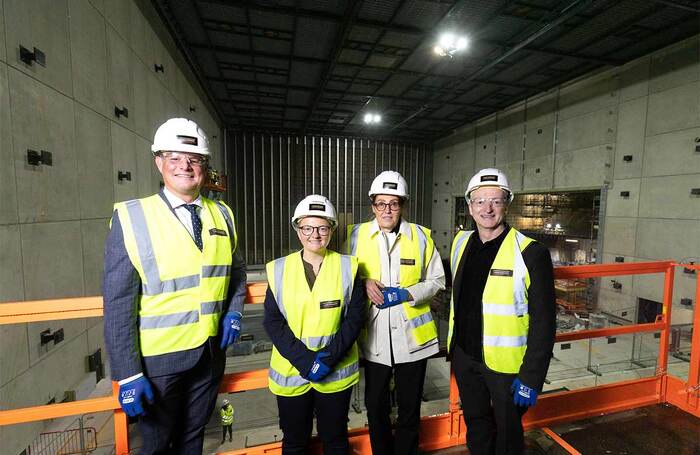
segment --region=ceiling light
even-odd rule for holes
[[[566,240],[565,238],[565,242],[574,243],[579,243],[579,240],[575,239],[571,239],[567,238]]]
[[[450,32],[446,32],[439,37],[438,44],[434,47],[434,51],[437,55],[452,57],[456,53],[462,51],[468,47],[469,42],[467,36],[458,36]]]
[[[381,122],[382,118],[380,114],[368,112],[363,117],[365,124],[372,125],[377,124]]]

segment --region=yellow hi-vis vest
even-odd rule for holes
[[[234,417],[234,410],[233,406],[229,404],[228,406],[222,408],[220,411],[221,420],[221,424],[225,426],[234,424],[233,423]]]
[[[485,365],[493,371],[504,373],[518,373],[527,347],[527,338],[529,326],[528,299],[528,289],[530,285],[530,277],[522,256],[522,251],[533,241],[512,227],[500,247],[489,272],[482,297],[483,329],[483,352]],[[453,283],[463,254],[469,239],[474,231],[459,231],[452,244],[451,257],[451,268],[453,275]],[[448,350],[451,346],[454,326],[454,293],[451,300],[448,337]]]
[[[280,311],[296,338],[302,341],[310,350],[319,351],[329,344],[339,329],[350,302],[354,282],[358,266],[356,258],[327,250],[321,267],[312,289],[310,289],[305,275],[301,252],[297,252],[270,262],[266,266],[269,287],[275,298]],[[311,388],[323,393],[341,392],[359,382],[359,358],[357,345],[355,342],[346,355],[322,381],[312,383],[302,377],[297,369],[273,346],[270,363],[268,385],[273,394],[284,396],[297,396],[306,392]]]
[[[139,298],[139,332],[141,355],[152,356],[196,348],[205,342],[209,337],[217,334],[220,315],[227,293],[232,262],[232,253],[237,243],[233,215],[229,208],[221,202],[202,198],[203,207],[201,211],[203,251],[199,250],[190,234],[159,194],[148,197],[115,204],[122,227],[125,246],[129,257],[141,279],[141,290]]]
[[[434,243],[430,235],[430,230],[422,226],[412,223],[408,223],[411,231],[411,238],[403,235],[398,236],[397,240],[400,253],[400,264],[392,264],[400,267],[399,274],[400,286],[404,288],[415,284],[425,279],[426,268],[430,261],[434,250]],[[381,281],[381,263],[377,233],[373,236],[370,232],[374,222],[367,222],[360,224],[348,226],[348,242],[349,254],[357,257],[359,261],[360,276],[364,279],[369,278]],[[402,303],[402,308],[411,329],[409,343],[409,351],[413,352],[425,344],[437,338],[437,329],[430,310],[429,301],[417,302],[412,306],[407,302]],[[367,306],[372,305],[368,299]]]

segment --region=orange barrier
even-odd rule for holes
[[[651,323],[557,334],[557,341],[561,342],[634,333],[657,331],[661,332],[657,374],[652,377],[583,389],[542,395],[536,406],[526,414],[524,422],[526,428],[541,427],[601,414],[628,409],[655,403],[668,402],[700,418],[700,329],[693,331],[691,350],[690,370],[687,382],[666,374],[668,352],[674,272],[675,266],[695,270],[697,275],[696,302],[700,301],[700,265],[679,264],[668,261],[590,265],[555,268],[555,279],[575,279],[607,276],[664,273],[663,311],[657,321]],[[0,411],[0,426],[41,420],[91,412],[114,411],[115,442],[116,454],[129,454],[126,416],[121,410],[116,398],[117,386],[113,384],[114,396],[72,402]],[[0,324],[6,324],[102,316],[101,297],[18,302],[0,304]],[[440,449],[466,443],[466,431],[461,414],[456,382],[451,376],[449,405],[447,413],[421,418],[421,449],[427,451]],[[220,388],[220,392],[236,392],[267,387],[267,369],[225,375]],[[369,440],[366,427],[350,431],[351,446],[357,453],[369,453]],[[281,446],[279,442],[224,453],[243,455],[281,453]],[[262,303],[266,290],[266,283],[253,283],[248,286],[246,304]],[[695,310],[693,327],[700,328],[700,310]],[[569,453],[576,453],[574,447],[563,445]]]

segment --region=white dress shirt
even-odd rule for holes
[[[190,235],[194,238],[194,234],[192,224],[192,219],[191,214],[184,206],[188,204],[164,187],[163,192],[178,218],[186,228]],[[203,206],[201,194],[193,202],[189,203],[197,206],[197,213],[200,214]]]
[[[366,360],[392,367],[392,350],[393,352],[393,363],[404,363],[416,361],[433,355],[439,351],[438,339],[429,342],[410,353],[408,339],[411,334],[411,330],[401,305],[379,310],[373,303],[368,310],[367,339],[360,342],[360,347]],[[412,234],[409,223],[402,220],[397,234],[382,232],[375,218],[370,229],[370,235],[378,242],[381,265],[381,282],[386,286],[400,287],[400,248],[396,247],[398,238],[404,236],[411,238]],[[434,247],[431,259],[427,266],[424,280],[406,288],[414,299],[407,304],[412,305],[430,300],[440,290],[445,289],[445,279],[443,265],[438,251]]]

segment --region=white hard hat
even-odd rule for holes
[[[230,404],[230,403],[228,399],[224,399],[222,403],[223,406],[226,406]]]
[[[209,156],[208,141],[207,137],[203,130],[193,121],[185,118],[171,118],[161,125],[155,133],[154,140],[151,150],[154,154],[163,151],[171,151],[193,153],[201,155]]]
[[[513,194],[510,188],[507,178],[503,172],[498,169],[492,168],[487,168],[479,171],[470,179],[467,189],[465,192],[465,197],[468,201],[470,193],[478,188],[492,186],[498,187],[504,190],[508,193],[508,197],[509,203],[513,198]]]
[[[331,202],[325,197],[321,195],[313,194],[308,196],[307,196],[299,202],[295,209],[293,217],[291,220],[293,226],[296,228],[300,219],[311,216],[312,217],[319,217],[327,219],[335,229],[337,223],[336,210]]]
[[[396,171],[389,170],[381,172],[372,182],[368,195],[371,198],[379,194],[394,195],[404,199],[409,199],[408,189],[406,181],[400,173]]]

